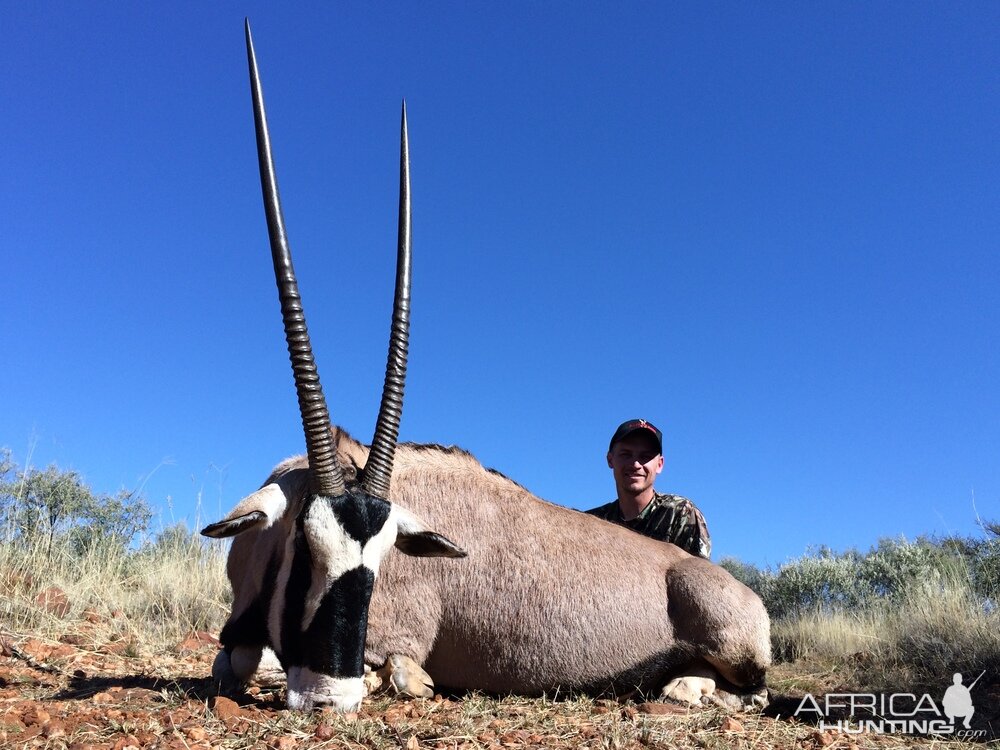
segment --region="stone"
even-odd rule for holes
[[[727,732],[742,733],[746,731],[742,723],[733,717],[727,717],[722,723],[720,727],[721,730]]]
[[[238,718],[242,713],[238,704],[230,698],[219,696],[210,700],[210,707],[214,714],[220,719],[224,721],[229,719]]]
[[[646,702],[637,706],[637,712],[642,714],[655,715],[675,715],[688,713],[688,709],[679,705],[667,703],[650,702]]]
[[[836,738],[832,732],[822,732],[816,731],[813,737],[818,744],[825,747],[833,744],[836,740]]]
[[[336,730],[330,724],[320,724],[316,729],[314,733],[315,738],[321,741],[326,741],[331,739],[336,735]]]
[[[53,739],[65,736],[66,734],[65,727],[59,720],[52,720],[45,724],[43,731],[43,735],[48,739]]]
[[[196,726],[194,727],[190,727],[185,730],[187,737],[193,741],[198,742],[207,739],[207,731],[202,727]]]
[[[69,612],[71,608],[69,599],[63,590],[56,586],[52,586],[44,590],[37,595],[35,599],[35,604],[47,612],[61,618],[66,616]]]

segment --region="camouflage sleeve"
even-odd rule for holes
[[[610,521],[616,519],[617,505],[617,500],[612,501],[612,502],[584,511],[586,513]]]
[[[698,508],[689,500],[685,499],[683,526],[674,543],[691,554],[706,559],[710,559],[711,553],[711,541],[704,516]]]

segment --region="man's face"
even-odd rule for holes
[[[662,470],[664,461],[659,451],[654,437],[640,432],[633,432],[615,443],[607,456],[608,464],[612,470],[618,491],[637,496],[652,487],[656,477]]]

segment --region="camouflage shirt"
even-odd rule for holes
[[[653,500],[644,508],[636,518],[628,521],[624,520],[617,498],[606,504],[586,511],[587,513],[624,526],[651,538],[672,543],[693,555],[709,559],[711,551],[711,542],[704,516],[689,499],[678,495],[656,493]]]

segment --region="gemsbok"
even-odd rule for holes
[[[291,709],[327,705],[344,712],[356,710],[367,690],[366,670],[373,670],[405,694],[430,695],[435,682],[452,688],[533,695],[556,690],[601,693],[653,692],[690,704],[726,698],[730,704],[759,705],[766,701],[765,674],[770,662],[769,619],[759,598],[719,566],[602,520],[542,500],[498,472],[484,468],[472,455],[453,447],[397,443],[408,347],[411,260],[408,138],[405,105],[402,113],[397,269],[387,372],[371,448],[331,424],[314,362],[284,228],[257,65],[248,23],[246,37],[262,190],[278,290],[306,439],[307,455],[283,461],[258,490],[201,533],[214,537],[235,536],[226,567],[235,597],[212,673],[221,683],[245,683],[255,674],[265,649],[275,652],[287,679],[287,704]]]

